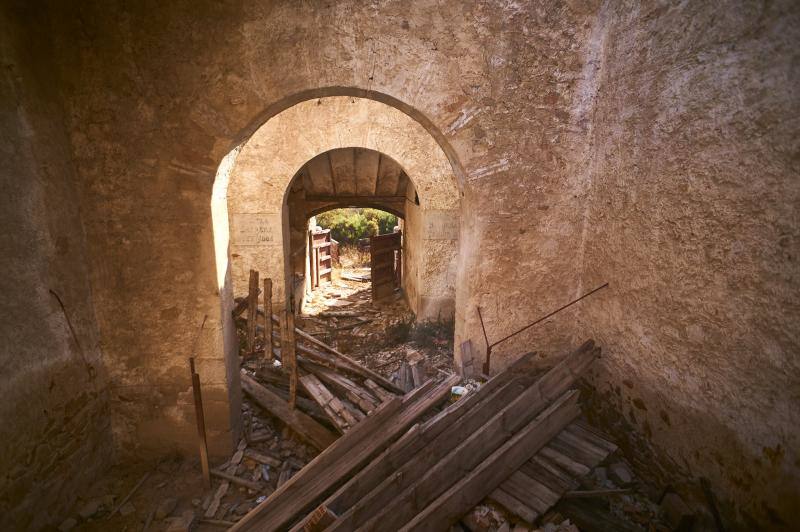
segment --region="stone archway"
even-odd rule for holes
[[[286,203],[290,181],[303,165],[321,153],[347,147],[365,148],[386,154],[400,164],[415,184],[420,203],[414,230],[419,231],[417,253],[415,261],[419,277],[419,292],[410,296],[410,303],[419,320],[453,313],[455,306],[460,207],[460,192],[457,180],[447,156],[434,138],[420,124],[403,112],[387,104],[370,99],[346,96],[331,96],[301,102],[279,113],[265,123],[246,141],[226,157],[217,175],[212,202],[214,220],[218,278],[223,299],[246,292],[248,270],[253,267],[274,280],[276,305],[284,301],[289,288],[288,270],[288,225]]]

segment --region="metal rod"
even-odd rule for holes
[[[546,315],[510,334],[495,342],[488,347],[491,348],[506,340],[510,339],[512,337],[517,335],[533,326],[543,321],[574,304],[591,295],[600,290],[609,286],[608,281],[602,285],[584,294],[578,298],[553,311]]]
[[[477,310],[482,328],[485,342],[486,344],[486,357],[483,366],[483,374],[489,377],[490,373],[490,364],[492,347],[489,343],[488,337],[486,331],[481,312],[480,308],[478,305]]]
[[[485,341],[487,348],[487,350],[490,346],[489,342],[484,323],[481,312],[480,307],[477,307],[477,310],[482,328]]]

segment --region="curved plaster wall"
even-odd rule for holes
[[[287,288],[288,232],[286,195],[291,180],[303,164],[321,153],[338,148],[361,147],[384,153],[399,163],[413,182],[420,199],[419,214],[409,218],[413,220],[407,230],[408,238],[418,242],[417,252],[409,262],[407,272],[416,279],[417,293],[408,300],[419,319],[453,315],[454,309],[456,270],[457,266],[460,193],[456,177],[446,155],[436,141],[420,124],[398,109],[374,100],[344,96],[336,96],[304,101],[285,110],[266,122],[241,148],[230,172],[220,172],[215,183],[215,201],[218,208],[224,196],[220,190],[227,185],[227,205],[230,230],[229,263],[225,260],[226,246],[217,246],[218,279],[222,282],[226,271],[230,270],[234,295],[241,295],[247,292],[248,273],[251,268],[273,279],[275,301],[278,305],[284,300]],[[215,223],[215,232],[224,231],[224,222]]]

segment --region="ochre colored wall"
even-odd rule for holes
[[[217,441],[230,440],[236,429],[227,390],[235,387],[235,367],[225,365],[219,292],[230,288],[230,271],[217,276],[209,203],[218,163],[270,117],[300,101],[328,95],[365,96],[386,102],[408,113],[439,141],[462,185],[455,339],[471,339],[480,352],[483,344],[475,307],[483,309],[490,339],[501,337],[601,282],[611,281],[610,289],[495,350],[497,369],[528,349],[557,354],[591,334],[603,344],[606,353],[593,384],[621,404],[640,398],[633,422],[657,450],[685,466],[684,476],[709,476],[714,489],[732,519],[791,519],[798,505],[797,400],[798,305],[797,96],[798,5],[794,2],[665,5],[571,0],[567,2],[401,2],[384,4],[233,1],[227,3],[184,1],[157,4],[93,2],[49,4],[46,26],[53,45],[52,91],[58,88],[75,165],[77,194],[88,246],[89,273],[100,336],[111,379],[112,420],[119,445],[143,453],[193,441],[185,357],[204,314],[210,316],[199,344],[209,391],[210,425]]]
[[[0,10],[0,60],[3,66],[0,82],[0,271],[0,498],[0,530],[36,530],[60,522],[82,489],[94,482],[111,462],[113,455],[108,399],[108,381],[103,361],[92,302],[85,243],[69,143],[57,88],[50,80],[52,50],[47,41],[47,19],[35,8],[5,5]]]
[[[798,284],[800,177],[797,118],[800,114],[800,20],[795,3],[730,3],[721,7],[692,2],[679,6],[610,7],[602,11],[604,26],[596,35],[598,86],[584,172],[583,231],[576,242],[582,256],[582,283],[586,287],[608,280],[613,289],[579,310],[580,334],[596,338],[606,351],[594,380],[601,397],[626,416],[696,489],[698,476],[706,476],[725,498],[726,513],[740,518],[752,530],[761,522],[773,528],[798,522],[800,483],[800,291]]]

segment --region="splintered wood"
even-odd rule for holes
[[[397,396],[402,391],[385,378],[297,327],[291,310],[283,310],[279,317],[272,314],[272,280],[263,280],[263,308],[258,308],[258,272],[251,271],[250,291],[246,299],[239,300],[232,314],[246,332],[247,352],[251,355],[245,365],[252,370],[242,369],[242,389],[255,403],[278,419],[302,439],[321,450],[327,447],[339,435],[349,430],[384,403]],[[273,357],[279,362],[272,363]]]
[[[446,530],[487,497],[531,524],[579,484],[576,479],[603,460],[616,447],[577,419],[580,413],[575,382],[601,353],[590,340],[546,372],[535,354],[527,354],[473,392],[452,403],[448,401],[451,387],[460,380],[454,375],[437,384],[430,380],[400,398],[369,378],[360,383],[310,361],[299,360],[303,389],[320,405],[330,426],[345,433],[231,528],[257,531]],[[346,403],[354,410],[371,414],[354,422]]]

